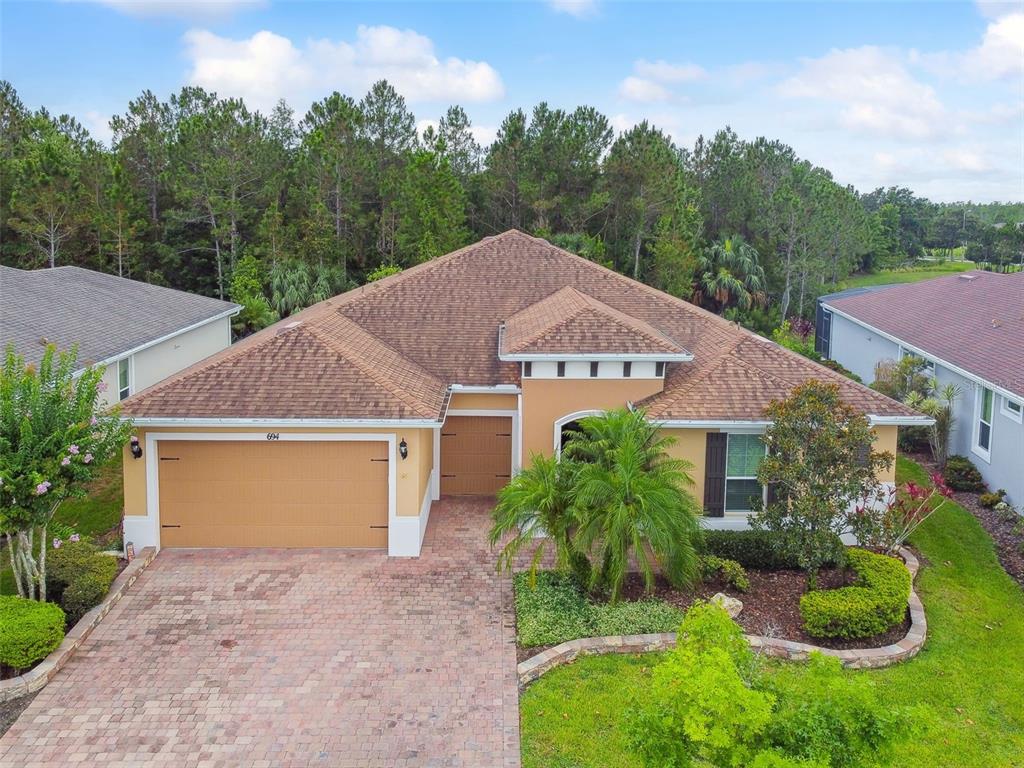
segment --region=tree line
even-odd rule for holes
[[[99,143],[72,117],[27,110],[9,81],[0,83],[0,261],[25,268],[71,264],[237,301],[247,306],[241,321],[249,330],[351,287],[438,256],[487,235],[517,227],[671,293],[756,324],[758,314],[780,318],[812,312],[814,299],[853,272],[895,266],[946,249],[1001,264],[1020,260],[1022,206],[937,205],[900,187],[862,193],[836,182],[828,171],[798,157],[788,145],[764,138],[745,141],[727,128],[686,148],[646,121],[616,135],[605,115],[585,105],[568,112],[541,102],[529,113],[517,108],[503,120],[491,145],[480,146],[464,109],[454,105],[423,133],[402,96],[387,81],[376,82],[360,100],[335,92],[297,116],[283,100],[267,115],[200,88],[188,86],[164,101],[146,90],[110,121],[111,147]]]

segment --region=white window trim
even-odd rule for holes
[[[1024,423],[1024,402],[1016,400],[1003,396],[1000,400],[1000,413],[1004,416],[1019,424]],[[1013,411],[1008,407],[1011,402],[1018,406],[1019,410]]]
[[[601,415],[607,412],[606,410],[596,409],[588,409],[574,412],[561,417],[554,422],[553,431],[553,451],[556,459],[560,459],[561,455],[561,442],[562,428],[567,424],[588,416]]]
[[[927,374],[929,379],[936,379],[936,362],[927,356],[919,354],[906,348],[902,345],[899,345],[899,356],[901,361],[905,355],[922,359],[926,364],[923,372]]]
[[[122,401],[135,393],[135,382],[134,359],[134,355],[117,360],[116,378],[117,384],[118,402]],[[122,362],[127,363],[128,377],[127,393],[123,397],[121,394],[122,389],[120,383],[120,366]]]
[[[733,435],[747,435],[752,434],[763,436],[763,430],[747,429],[736,429],[727,432],[726,459],[726,464],[725,477],[723,483],[723,514],[748,515],[752,514],[752,510],[730,510],[727,505],[728,497],[728,484],[729,480],[757,480],[757,476],[732,476],[728,474],[728,443]],[[762,502],[767,504],[767,486],[761,483],[762,493]],[[764,444],[765,454],[767,456],[767,444]]]
[[[995,391],[979,385],[975,390],[975,403],[973,415],[971,451],[987,463],[991,463],[991,449],[994,433],[994,423],[995,401]],[[986,390],[991,392],[993,400],[993,413],[990,417],[991,422],[986,422],[989,427],[989,446],[987,450],[979,445],[980,433],[980,425],[982,420],[983,394]]]

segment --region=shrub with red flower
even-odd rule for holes
[[[917,528],[952,496],[953,492],[946,484],[941,474],[935,473],[930,476],[932,486],[926,487],[910,481],[901,488],[890,490],[885,500],[863,499],[858,503],[853,516],[853,531],[861,545],[891,553],[898,551]]]

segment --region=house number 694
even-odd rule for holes
[[[270,432],[272,433],[267,433],[266,438],[269,441],[274,441],[279,440],[281,434],[274,432]]]

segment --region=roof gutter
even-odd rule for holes
[[[1024,398],[1024,394],[1015,393],[945,360],[919,347],[913,345],[893,335],[879,329],[825,302],[821,302],[821,305],[830,311],[864,328],[873,332],[915,354],[926,358],[967,379],[994,391],[1002,396],[1016,401]]]
[[[652,422],[666,428],[702,428],[706,429],[755,428],[766,428],[773,423],[769,420],[667,420],[651,419]],[[894,416],[872,415],[867,415],[870,426],[931,426],[936,422],[933,418],[925,416]]]
[[[690,353],[545,353],[530,353],[516,354],[498,353],[499,360],[506,362],[563,361],[643,361],[666,362],[691,362],[695,357]]]
[[[95,366],[101,365],[105,366],[186,333],[204,326],[221,319],[237,315],[243,307],[234,304],[233,307],[218,314],[142,344],[130,349],[116,354],[93,364]]]
[[[280,428],[299,427],[341,428],[345,427],[382,428],[404,427],[409,428],[440,428],[442,421],[427,419],[340,419],[298,418],[292,419],[270,418],[197,418],[145,417],[133,418],[129,416],[123,416],[122,421],[130,421],[137,427],[191,427],[195,426]]]

